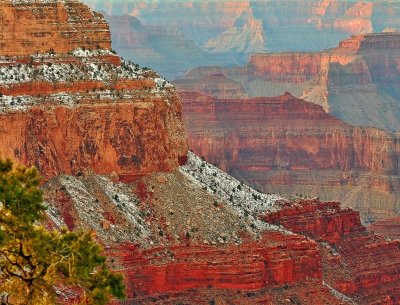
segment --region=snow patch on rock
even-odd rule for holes
[[[279,205],[274,203],[283,198],[278,195],[272,195],[261,193],[253,189],[214,166],[206,162],[191,152],[189,152],[187,164],[181,167],[180,170],[189,180],[203,188],[209,193],[217,196],[225,200],[240,216],[252,219],[253,223],[257,229],[266,230],[277,230],[289,234],[294,234],[280,226],[271,225],[266,223],[258,218],[268,212],[273,212],[279,210]]]

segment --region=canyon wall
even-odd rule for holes
[[[203,82],[212,75],[219,74],[240,84],[250,97],[265,96],[275,96],[287,91],[310,102],[323,106],[325,110],[349,124],[356,126],[368,126],[395,131],[400,130],[400,108],[397,103],[400,99],[398,74],[400,73],[399,68],[400,54],[397,50],[400,44],[400,34],[392,32],[386,33],[362,34],[353,36],[340,42],[338,47],[321,52],[308,53],[304,52],[266,53],[255,54],[251,56],[247,65],[229,68],[218,67],[214,66],[196,68],[188,72],[182,79],[175,82],[178,87],[180,82],[187,80],[183,89],[188,90],[198,90],[194,84]],[[224,97],[219,95],[213,95],[210,89],[206,93],[216,97]]]
[[[91,49],[111,49],[111,42],[108,25],[102,15],[88,10],[87,7],[78,1],[39,3],[41,2],[32,2],[5,0],[1,7],[0,14],[0,20],[2,27],[2,35],[0,39],[0,54],[5,55],[30,55],[36,52],[43,53],[52,50],[59,53],[66,53],[79,47]]]
[[[338,202],[323,202],[317,199],[297,199],[292,201],[258,193],[244,185],[232,189],[232,185],[240,185],[238,181],[190,153],[188,163],[174,173],[155,173],[129,185],[114,183],[110,179],[88,173],[79,177],[63,176],[51,179],[45,186],[47,200],[51,205],[52,223],[65,223],[71,226],[94,229],[106,245],[106,253],[112,258],[111,265],[125,275],[128,299],[123,304],[169,304],[177,302],[188,304],[207,304],[214,302],[232,302],[236,304],[284,304],[295,301],[304,304],[396,304],[400,298],[399,282],[400,254],[398,241],[390,241],[380,236],[367,232],[361,224],[358,212],[341,208]],[[249,192],[253,202],[247,207],[242,206],[250,200],[242,200]]]
[[[292,231],[306,235],[320,242],[320,249],[322,257],[324,279],[327,284],[350,297],[358,304],[397,304],[400,300],[399,291],[397,287],[400,280],[399,274],[400,262],[396,254],[400,245],[398,240],[394,241],[372,233],[367,233],[360,223],[358,213],[348,209],[341,209],[338,202],[323,203],[316,199],[311,200],[299,200],[295,202],[284,204],[284,208],[276,213],[270,213],[265,216],[266,221],[276,224],[281,224]],[[369,268],[372,264],[382,271],[374,271]]]
[[[179,77],[188,70],[197,66],[212,65],[224,65],[245,64],[250,54],[266,50],[270,52],[295,51],[319,51],[336,46],[339,42],[350,35],[400,29],[400,5],[395,1],[335,1],[289,0],[273,1],[269,0],[241,1],[131,1],[85,0],[90,6],[106,13],[106,18],[110,22],[114,45],[120,54],[143,65],[155,68],[163,75],[172,79]]]
[[[0,147],[3,155],[28,165],[36,165],[45,178],[43,189],[47,208],[46,228],[89,229],[103,245],[111,268],[124,274],[128,297],[122,304],[258,304],[309,304],[317,302],[324,304],[372,304],[377,302],[393,304],[399,301],[399,244],[364,231],[357,212],[340,208],[337,203],[324,203],[318,200],[286,200],[277,195],[260,193],[189,152],[181,115],[181,104],[173,87],[153,71],[123,60],[107,48],[90,48],[90,44],[71,49],[68,42],[61,40],[49,40],[47,47],[44,40],[29,56],[23,48],[12,55],[0,53]],[[326,122],[326,134],[315,133],[315,143],[325,136],[326,142],[317,147],[304,145],[297,160],[305,159],[304,168],[323,165],[329,159],[324,154],[329,141],[337,144],[337,149],[331,153],[331,164],[341,168],[353,167],[386,175],[397,170],[394,164],[393,137],[385,132],[352,127],[340,122],[323,111],[322,107],[306,103],[287,94],[276,99],[218,100],[198,94],[205,104],[192,103],[192,112],[200,118],[205,114],[214,127],[219,124],[230,126],[244,114],[250,120],[242,122],[260,130],[260,144],[269,127],[279,124],[296,127],[287,132],[287,146],[303,141],[302,132],[312,132],[316,122]],[[25,10],[33,24],[40,19],[42,30],[61,17],[57,29],[61,31],[64,27],[61,16],[69,13],[65,27],[73,26],[77,16],[94,16],[84,5],[78,10],[65,9],[78,4],[74,1],[36,1],[37,10],[29,10],[32,6],[24,1],[2,1],[0,5],[12,10]],[[64,304],[77,304],[80,292],[66,289],[58,295]],[[238,93],[240,89],[227,80],[227,91],[222,87],[217,90],[221,95]],[[288,166],[286,157],[279,150],[271,166]],[[42,10],[48,14],[58,7],[56,18],[43,18],[35,13]],[[242,148],[226,160],[241,158],[240,165],[246,166]],[[307,158],[308,154],[319,156],[320,162],[314,163]],[[25,32],[16,31],[15,40],[25,39]],[[227,139],[232,145],[241,143],[233,136]],[[269,117],[272,125],[262,125],[263,119]],[[59,43],[58,49],[47,51],[55,42]],[[346,159],[348,149],[354,153],[353,158]],[[280,141],[279,131],[274,129],[275,139]],[[303,130],[297,126],[301,122],[306,125]],[[233,115],[224,117],[224,109]],[[200,119],[192,126],[202,126]],[[231,119],[222,123],[219,118]],[[344,131],[336,135],[334,129]],[[244,136],[249,129],[241,130]]]
[[[353,127],[326,113],[321,106],[306,102],[287,94],[273,98],[231,99],[217,99],[191,91],[181,91],[180,95],[182,99],[184,116],[188,130],[189,146],[195,153],[237,177],[268,192],[281,192],[287,194],[302,194],[338,200],[361,211],[364,220],[389,217],[398,213],[399,155],[398,137],[388,132],[371,128]]]
[[[179,159],[186,155],[186,141],[181,120],[180,103],[171,85],[150,70],[142,69],[132,63],[126,62],[110,51],[110,35],[107,24],[102,15],[92,12],[84,5],[76,1],[40,3],[35,1],[27,5],[18,1],[5,2],[0,8],[1,24],[5,34],[0,41],[0,95],[0,126],[2,137],[0,148],[3,157],[9,157],[16,161],[36,166],[46,179],[61,174],[77,174],[89,168],[98,173],[105,174],[114,172],[123,179],[130,179],[156,171],[169,171],[179,167]],[[28,22],[30,31],[26,31]]]

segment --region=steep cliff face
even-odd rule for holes
[[[211,1],[128,1],[86,0],[87,3],[101,11],[105,11],[113,33],[114,46],[121,54],[143,65],[153,67],[170,78],[180,77],[187,69],[210,64],[227,65],[246,62],[250,52],[267,50],[271,52],[294,51],[319,51],[333,47],[350,35],[383,31],[385,29],[400,29],[400,4],[395,1],[355,1],[345,0],[333,1],[297,0]],[[163,58],[165,50],[168,50],[168,57]],[[143,23],[139,27],[136,17]],[[124,35],[126,39],[115,39]],[[157,56],[152,58],[149,54]]]
[[[360,221],[358,213],[348,209],[343,209],[335,202],[324,203],[316,199],[281,200],[278,196],[261,194],[236,180],[190,153],[187,165],[172,173],[155,173],[132,184],[116,183],[105,177],[88,174],[79,177],[65,176],[54,178],[45,185],[46,199],[50,206],[49,215],[49,225],[58,226],[65,224],[70,227],[81,227],[94,229],[106,245],[106,251],[112,259],[111,265],[126,275],[128,299],[123,304],[168,304],[179,302],[186,304],[202,304],[232,302],[236,304],[286,304],[290,302],[329,304],[372,304],[379,301],[385,304],[395,304],[399,299],[399,280],[400,257],[399,244],[366,232]]]
[[[111,43],[108,25],[100,14],[88,10],[87,7],[78,1],[41,2],[17,0],[6,0],[1,4],[0,17],[2,28],[2,35],[0,39],[0,54],[5,55],[30,55],[35,53],[33,52],[43,53],[53,50],[58,53],[66,53],[79,47],[90,49],[110,49]]]
[[[216,73],[222,74],[228,78],[241,84],[249,96],[275,96],[287,91],[310,102],[323,106],[325,110],[349,124],[356,126],[368,126],[395,131],[400,129],[400,116],[398,82],[400,54],[397,50],[400,44],[400,35],[395,31],[385,33],[356,35],[340,42],[337,48],[315,53],[293,52],[281,53],[263,53],[253,55],[246,66],[229,68],[205,67],[194,69],[188,72],[183,79],[187,80],[185,89],[194,88],[196,82]]]
[[[37,166],[41,173],[47,178],[62,174],[76,174],[90,168],[97,173],[106,174],[114,172],[123,179],[130,179],[156,171],[171,171],[179,165],[179,158],[186,155],[186,148],[179,101],[171,85],[153,72],[124,61],[110,51],[110,36],[107,25],[102,16],[92,12],[84,5],[76,1],[56,2],[34,2],[6,1],[0,8],[2,14],[1,25],[5,32],[1,39],[0,95],[0,123],[2,135],[0,146],[3,157],[9,157],[17,161]]]
[[[319,196],[328,199],[341,200],[345,205],[354,207],[361,211],[364,219],[383,218],[397,214],[397,208],[399,177],[398,159],[399,155],[398,138],[393,134],[376,129],[355,127],[346,124],[326,113],[321,106],[303,101],[288,94],[273,98],[264,98],[220,100],[190,91],[180,92],[183,104],[183,111],[189,135],[189,145],[194,152],[236,176],[268,192],[282,192],[288,194],[298,193]]]
[[[286,228],[295,232],[303,234],[319,241],[323,264],[323,278],[328,285],[349,296],[359,304],[397,304],[400,299],[400,294],[398,289],[399,281],[400,260],[397,255],[399,251],[399,241],[390,241],[381,236],[366,232],[364,227],[360,223],[358,213],[347,209],[343,211],[336,202],[322,203],[317,199],[311,200],[299,200],[293,203],[282,203],[285,207],[279,211],[267,214],[264,220],[276,224],[281,224]],[[377,267],[373,270],[369,267],[371,264]]]

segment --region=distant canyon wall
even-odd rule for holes
[[[335,1],[293,0],[275,1],[269,0],[237,1],[129,1],[85,0],[90,6],[106,13],[106,17],[110,24],[115,48],[122,56],[158,70],[163,75],[171,79],[179,77],[189,69],[204,65],[232,65],[245,63],[250,54],[263,51],[275,52],[290,51],[318,51],[335,46],[340,41],[352,34],[378,32],[400,29],[400,4],[394,1]]]
[[[177,86],[187,90],[199,90],[199,84],[204,83],[207,79],[216,75],[226,78],[225,83],[229,81],[237,83],[236,87],[241,86],[246,94],[251,97],[264,96],[275,96],[287,91],[310,102],[320,105],[328,112],[349,124],[356,126],[368,126],[395,131],[400,130],[400,92],[399,88],[400,60],[400,33],[386,33],[364,34],[354,36],[339,43],[338,47],[321,52],[310,52],[260,53],[251,56],[247,65],[227,68],[215,66],[207,67],[199,67],[189,71],[184,77],[174,82]],[[209,87],[207,94],[220,98],[224,98],[223,94],[214,94]],[[237,97],[243,96],[243,92],[238,91]],[[215,93],[219,86],[215,85]]]
[[[287,94],[281,96],[268,98],[226,99],[217,99],[192,91],[180,91],[184,117],[188,131],[189,147],[197,154],[237,177],[268,192],[281,192],[287,194],[300,194],[314,196],[320,196],[325,199],[341,200],[344,205],[351,206],[360,211],[365,221],[394,216],[399,212],[398,201],[400,197],[397,190],[400,185],[399,172],[400,150],[399,137],[391,133],[372,128],[354,127],[345,123],[326,113],[321,106],[306,102]]]

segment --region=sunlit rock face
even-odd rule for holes
[[[349,124],[356,126],[367,126],[396,131],[400,129],[400,109],[399,105],[400,95],[398,88],[399,82],[398,77],[399,71],[400,54],[397,50],[400,45],[400,34],[395,32],[354,35],[340,42],[336,48],[331,49],[320,52],[293,52],[271,53],[258,53],[251,56],[247,65],[231,67],[212,66],[195,68],[189,71],[180,79],[175,82],[179,88],[179,83],[184,83],[183,90],[198,90],[195,85],[214,75],[219,75],[237,83],[243,87],[247,95],[251,97],[279,95],[286,91],[309,102],[323,106],[324,110]],[[208,88],[207,94],[220,98],[212,92],[212,88]]]
[[[260,193],[189,152],[181,114],[181,104],[173,86],[153,71],[123,60],[109,48],[110,35],[102,16],[75,1],[13,1],[0,2],[0,12],[7,11],[9,15],[1,15],[0,24],[5,29],[4,52],[0,52],[0,148],[2,155],[29,165],[36,165],[44,177],[43,187],[48,217],[43,222],[48,228],[89,229],[104,246],[110,267],[125,274],[127,298],[122,304],[210,304],[234,302],[238,304],[275,304],[300,303],[351,304],[355,300],[363,305],[384,300],[398,301],[398,263],[400,256],[398,244],[366,232],[356,212],[340,208],[338,203],[324,203],[318,200],[284,199],[280,195]],[[250,111],[256,122],[260,112],[267,116],[273,114],[281,118],[295,118],[287,106],[296,103],[304,118],[327,121],[337,127],[335,119],[323,112],[321,107],[300,101],[287,94],[275,100],[266,101],[272,108],[250,105],[260,103],[257,99],[244,106],[241,100],[230,102],[221,107],[234,113]],[[369,153],[368,137],[360,137],[360,144],[367,146],[355,160],[360,167],[387,172],[391,166],[361,158]],[[240,95],[243,90],[239,84],[226,79],[216,92],[223,97]],[[60,291],[59,301],[69,305],[79,303],[79,291]],[[27,19],[34,29],[31,35],[16,24],[8,26],[12,16],[19,16],[23,25]],[[193,113],[202,113],[207,108],[212,115],[218,102],[211,100],[207,105],[193,108]],[[383,133],[376,135],[388,148],[391,140]],[[9,47],[10,36],[17,42],[15,50]],[[210,82],[206,82],[198,88],[209,89]],[[336,159],[341,167],[350,161]],[[52,39],[41,39],[42,35],[49,35]],[[372,257],[379,257],[379,263],[373,262]],[[340,128],[351,128],[341,122]],[[351,251],[353,243],[358,251]],[[94,22],[100,26],[89,27]]]
[[[48,178],[61,174],[76,174],[89,169],[102,174],[114,172],[122,178],[132,179],[156,171],[171,171],[179,167],[179,157],[186,155],[186,142],[181,119],[180,104],[172,86],[152,71],[124,61],[111,51],[111,41],[108,26],[102,15],[93,12],[78,1],[46,2],[4,1],[0,8],[0,22],[4,33],[0,40],[0,56],[1,60],[0,75],[0,125],[2,136],[0,147],[3,157],[9,157],[17,161],[37,166],[41,173]]]

